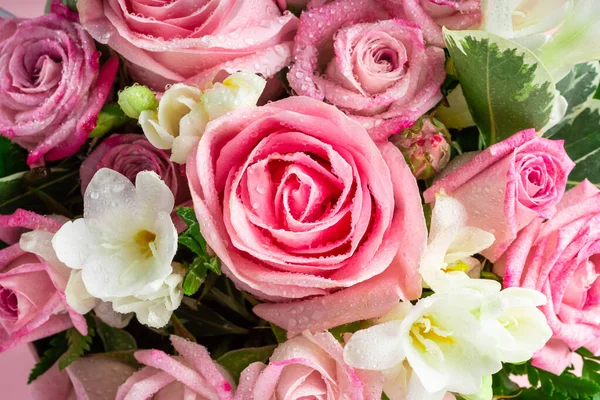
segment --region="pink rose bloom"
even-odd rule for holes
[[[233,390],[230,377],[217,363],[213,361],[204,347],[180,337],[172,335],[171,341],[179,356],[170,356],[159,350],[142,350],[135,352],[135,358],[145,367],[132,375],[119,389],[114,400],[142,400],[146,399],[163,400],[203,399],[210,400],[232,400]]]
[[[177,0],[168,2],[141,0],[79,0],[77,5],[83,25],[97,41],[108,45],[123,56],[130,64],[129,71],[137,81],[162,91],[167,83],[187,81],[202,86],[224,71],[230,74],[241,70],[261,74],[269,79],[289,63],[293,38],[297,24],[297,18],[291,13],[282,14],[273,0]]]
[[[495,265],[495,272],[504,277],[504,287],[523,287],[537,290],[547,295],[548,303],[541,307],[554,334],[549,344],[533,357],[533,365],[559,375],[571,362],[570,352],[583,346],[600,356],[600,247],[600,190],[586,180],[567,192],[558,206],[558,212],[546,222],[537,219],[519,233],[518,237],[502,258]]]
[[[135,372],[135,368],[105,356],[81,357],[61,372],[56,364],[49,370],[34,381],[31,386],[32,400],[113,400],[119,387]]]
[[[398,149],[389,142],[376,145],[363,128],[336,108],[306,97],[292,97],[257,108],[240,109],[208,124],[197,150],[187,162],[187,173],[195,209],[203,236],[222,261],[224,271],[238,286],[264,300],[286,304],[261,304],[254,309],[258,315],[283,327],[292,335],[308,328],[321,330],[348,322],[378,316],[392,308],[399,298],[414,299],[420,295],[421,281],[416,269],[425,243],[426,229],[416,182]]]
[[[313,334],[306,332],[279,345],[275,350],[267,366],[260,362],[251,364],[242,372],[235,400],[296,399],[337,399],[360,400],[380,400],[382,395],[383,377],[379,372],[357,370],[344,363],[342,345],[328,332]]]
[[[167,153],[153,146],[143,135],[135,134],[114,134],[106,139],[85,159],[80,168],[81,186],[82,194],[84,192],[95,173],[102,168],[109,168],[122,174],[133,182],[140,171],[153,171],[168,185],[176,198],[176,204],[189,200],[190,194],[178,167],[171,162]]]
[[[382,140],[409,127],[442,98],[440,87],[445,78],[445,57],[442,48],[425,46],[420,28],[403,20],[391,18],[385,9],[373,0],[338,0],[302,14],[294,48],[294,62],[288,75],[289,84],[297,94],[308,96],[333,104],[362,124],[376,140]]]
[[[64,158],[73,154],[79,149],[95,126],[98,114],[108,95],[117,71],[118,59],[112,59],[99,71],[99,54],[96,50],[92,38],[86,33],[81,25],[69,19],[63,6],[55,6],[52,13],[33,19],[0,19],[0,133],[29,150],[28,164],[36,164]]]
[[[445,44],[441,28],[444,26],[451,30],[462,30],[467,29],[479,23],[481,18],[480,9],[480,0],[402,0],[402,14],[406,19],[419,25],[423,30],[423,34],[427,42],[438,47],[445,47]]]
[[[74,326],[83,334],[87,334],[87,325],[85,319],[67,306],[64,291],[71,271],[57,259],[50,243],[53,234],[62,226],[61,222],[23,210],[17,210],[13,215],[0,215],[0,227],[20,227],[33,231],[21,234],[20,241],[0,251],[0,353],[14,346],[50,336]]]
[[[491,146],[479,153],[466,154],[454,160],[447,168],[446,176],[434,183],[424,194],[425,202],[432,203],[435,199],[435,194],[442,191],[460,201],[467,210],[467,225],[477,227],[495,235],[495,240],[492,246],[480,253],[493,262],[501,256],[516,237],[518,232],[537,218],[550,218],[555,214],[557,206],[565,191],[568,175],[575,165],[564,150],[563,141],[551,140],[537,137],[534,129],[519,132],[507,139]]]

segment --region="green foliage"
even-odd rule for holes
[[[68,347],[65,353],[59,358],[58,363],[59,369],[62,371],[79,358],[85,353],[89,351],[95,334],[94,328],[88,326],[88,335],[84,336],[75,328],[71,328],[65,332],[68,343]]]
[[[568,104],[566,115],[567,119],[583,105],[592,98],[600,82],[600,64],[595,61],[590,63],[584,63],[576,65],[561,81],[556,84],[556,88],[566,100]]]
[[[459,80],[471,114],[479,129],[486,146],[501,141],[521,130],[531,128],[542,129],[549,121],[554,99],[555,87],[551,76],[531,51],[511,41],[492,34],[480,31],[445,31],[445,37],[448,50],[452,57],[454,69]]]
[[[33,368],[28,378],[28,384],[29,384],[49,370],[67,350],[69,346],[65,332],[61,332],[53,337],[50,341],[49,346],[45,351]]]
[[[248,330],[239,326],[228,320],[222,315],[206,305],[194,301],[186,298],[182,304],[175,312],[177,316],[185,327],[194,337],[217,336],[230,334],[237,335],[244,335],[248,333]]]
[[[238,382],[241,373],[246,367],[255,362],[266,362],[273,352],[277,345],[270,345],[257,348],[245,348],[231,351],[218,358],[217,362],[227,370],[232,375],[236,382]]]
[[[96,318],[96,327],[98,334],[104,345],[105,352],[113,352],[131,350],[137,349],[136,339],[129,333],[121,329],[114,328],[105,323],[98,318]]]
[[[278,343],[284,343],[287,339],[287,331],[280,327],[270,322],[270,326],[273,333]]]
[[[104,106],[100,112],[95,127],[90,134],[89,137],[94,138],[103,136],[115,129],[123,125],[129,121],[129,119],[122,110],[117,103],[109,103]]]
[[[70,8],[71,10],[76,12],[77,10],[76,4],[77,0],[61,0],[60,2]],[[54,0],[47,0],[46,2],[45,9],[45,13],[49,13],[50,12],[50,8],[53,1]]]
[[[335,327],[329,330],[332,335],[339,341],[343,341],[343,335],[346,333],[353,333],[360,329],[360,321],[355,321],[357,322],[353,322]]]
[[[177,215],[187,224],[188,229],[180,235],[178,239],[179,243],[190,249],[197,256],[188,267],[188,271],[184,279],[183,286],[184,293],[189,296],[194,295],[205,281],[209,270],[220,276],[221,272],[218,258],[213,255],[208,254],[206,241],[201,235],[198,222],[193,209],[189,207],[181,207],[177,209]]]
[[[29,169],[26,163],[26,151],[12,142],[8,139],[0,135],[0,178],[3,178]]]

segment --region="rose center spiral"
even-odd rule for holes
[[[18,300],[16,295],[13,290],[0,286],[0,314],[5,318],[16,319],[18,316]]]

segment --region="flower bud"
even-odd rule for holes
[[[449,162],[451,150],[450,145],[450,136],[446,128],[438,121],[430,117],[425,117],[415,123],[413,127],[401,133],[392,139],[394,143],[401,151],[405,157],[414,175],[418,179],[428,179],[443,169]]]
[[[138,119],[142,111],[147,110],[156,110],[158,107],[158,101],[152,91],[148,87],[135,84],[133,86],[127,87],[118,94],[118,103],[125,114],[131,118]]]

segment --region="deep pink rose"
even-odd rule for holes
[[[146,399],[163,400],[203,399],[210,400],[231,400],[233,395],[233,389],[230,376],[215,362],[211,358],[208,352],[203,346],[173,335],[171,341],[179,356],[171,356],[159,350],[142,350],[135,352],[134,356],[145,367],[134,374],[119,388],[115,400],[142,400]]]
[[[389,142],[377,146],[361,126],[334,107],[307,97],[291,97],[262,107],[237,110],[208,124],[198,148],[187,164],[187,173],[195,209],[203,236],[222,261],[224,272],[242,289],[270,302],[289,302],[285,304],[261,304],[254,309],[258,314],[295,334],[309,327],[318,330],[356,320],[374,317],[394,306],[400,296],[412,300],[420,295],[421,279],[416,270],[425,241],[426,230],[416,182],[398,149]],[[378,290],[372,291],[372,285],[379,285]]]
[[[373,0],[339,0],[302,13],[294,48],[294,61],[288,76],[289,83],[296,93],[328,102],[341,109],[364,126],[375,140],[384,139],[409,127],[441,99],[440,87],[445,77],[443,49],[434,47],[426,47],[419,27],[403,20],[390,18],[388,12]]]
[[[110,400],[114,399],[118,389],[135,371],[133,367],[111,358],[103,356],[80,357],[61,372],[56,364],[31,384],[32,400]]]
[[[102,168],[109,168],[122,174],[133,182],[140,171],[154,171],[168,185],[176,198],[176,205],[190,199],[188,189],[178,167],[171,162],[167,153],[153,146],[143,135],[135,134],[114,134],[106,139],[85,159],[80,168],[81,188],[83,194],[88,184],[96,172]]]
[[[452,30],[460,30],[467,29],[479,23],[481,18],[480,9],[480,0],[402,0],[402,15],[407,19],[421,26],[426,41],[434,46],[445,47],[442,31],[443,26]]]
[[[64,291],[71,271],[57,259],[50,243],[53,234],[62,226],[61,222],[23,210],[17,210],[13,215],[0,215],[0,227],[18,227],[32,230],[21,235],[20,241],[0,251],[0,353],[16,345],[29,342],[52,335],[74,326],[82,333],[87,334],[87,325],[85,319],[67,306]]]
[[[487,231],[495,235],[495,240],[492,246],[481,253],[493,263],[500,257],[516,237],[518,232],[537,218],[550,218],[556,211],[556,207],[564,194],[568,175],[575,165],[564,150],[563,141],[551,140],[537,137],[534,129],[522,131],[499,143],[495,144],[478,154],[466,154],[454,160],[448,167],[449,173],[429,188],[424,194],[425,202],[430,203],[435,200],[435,194],[442,191],[460,201],[466,207],[468,220],[467,224]],[[463,166],[455,167],[466,160]]]
[[[77,5],[82,23],[94,38],[100,42],[108,45],[123,56],[130,64],[129,71],[137,81],[162,91],[167,83],[187,81],[202,86],[224,71],[230,74],[242,70],[261,74],[269,79],[290,62],[292,42],[298,19],[290,13],[281,13],[273,0],[176,0],[167,2],[146,0],[78,0]]]
[[[307,332],[303,335],[292,338],[277,347],[266,366],[260,362],[249,365],[242,373],[235,400],[296,399],[336,399],[359,400],[380,400],[382,395],[383,377],[380,372],[356,370],[345,363],[343,359],[343,349],[340,343],[328,332],[313,334]]]
[[[32,164],[64,158],[74,153],[79,149],[95,126],[97,116],[107,97],[115,77],[118,65],[117,59],[112,59],[99,71],[99,54],[96,50],[92,39],[79,24],[59,13],[54,12],[34,19],[0,19],[0,133],[30,151],[27,163]],[[64,8],[54,7],[59,12]]]
[[[548,303],[542,309],[554,334],[553,338],[546,347],[535,355],[533,361],[534,365],[559,374],[571,363],[570,352],[583,346],[600,356],[600,271],[600,190],[588,181],[584,181],[566,193],[558,206],[558,212],[546,222],[537,219],[519,233],[518,237],[505,254],[495,265],[495,271],[504,277],[504,287],[523,287],[537,290],[547,295]]]

